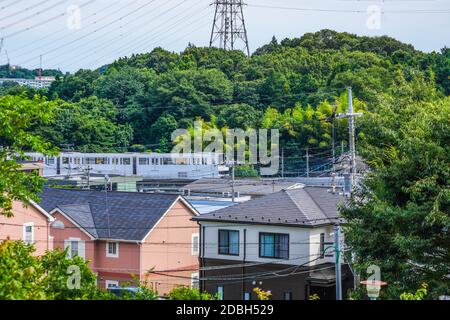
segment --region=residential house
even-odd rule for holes
[[[284,190],[193,218],[200,224],[200,282],[201,288],[226,300],[257,299],[253,289],[258,288],[272,292],[272,299],[281,300],[306,300],[315,293],[322,299],[335,299],[334,253],[333,242],[334,236],[333,225],[340,221],[337,205],[345,200],[341,193],[334,192],[330,188],[301,186]],[[352,278],[348,267],[345,263],[342,267],[343,273],[343,294],[352,284]]]
[[[21,240],[29,244],[34,244],[36,250],[34,254],[39,255],[44,254],[46,250],[53,250],[53,239],[50,233],[51,228],[54,218],[50,215],[37,204],[32,202],[26,207],[22,202],[14,201],[12,209],[13,215],[11,218],[0,214],[0,242],[7,239],[14,240]]]
[[[34,254],[39,255],[44,254],[46,250],[52,250],[53,246],[53,239],[50,234],[50,229],[53,222],[54,218],[33,201],[28,206],[19,201],[13,201],[12,211],[13,215],[11,218],[0,214],[0,242],[7,239],[14,240],[21,240],[30,244],[34,244],[36,250]],[[19,164],[22,166],[18,169],[23,172],[32,173],[36,172],[38,175],[42,175],[42,168],[43,164],[39,162],[24,161]]]
[[[190,219],[198,215],[195,209],[179,195],[165,194],[153,194],[126,192],[109,192],[89,190],[53,189],[46,189],[40,194],[41,200],[40,205],[56,219],[55,226],[52,230],[56,247],[68,249],[68,256],[77,255],[89,261],[91,269],[96,273],[99,287],[106,288],[132,282],[134,278],[146,282],[162,296],[177,285],[195,285],[198,274],[198,251],[199,245],[198,224]]]

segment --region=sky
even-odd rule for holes
[[[4,38],[0,56],[0,64],[6,64],[8,57],[11,64],[34,69],[39,67],[41,55],[43,69],[53,68],[72,73],[81,68],[95,68],[112,62],[117,58],[150,51],[157,46],[180,53],[189,43],[199,46],[208,46],[214,14],[214,0],[0,0],[0,39]],[[450,0],[257,0],[245,0],[244,13],[249,42],[251,52],[269,42],[274,35],[279,41],[285,38],[301,37],[305,33],[328,29],[362,35],[374,36],[387,35],[413,45],[416,49],[428,52],[450,46]]]

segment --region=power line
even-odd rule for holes
[[[57,19],[66,15],[67,15],[67,11],[54,16],[53,16],[48,19],[35,24],[30,26],[11,33],[3,37],[4,39],[19,35],[25,32],[42,26]],[[97,0],[89,0],[84,3],[80,5],[79,6],[80,9],[91,4]]]
[[[248,6],[253,7],[271,9],[290,10],[294,11],[317,12],[343,13],[348,13],[367,14],[367,10],[343,9],[339,9],[317,8],[310,8],[292,7],[276,6],[272,5],[254,4],[248,4]],[[415,9],[404,9],[402,10],[382,10],[381,13],[399,13],[397,14],[406,13],[421,13],[426,14],[430,13],[431,14],[435,13],[439,14],[444,13],[450,13],[450,9],[439,10],[425,9],[427,10]]]
[[[156,40],[160,40],[162,38],[168,38],[174,34],[175,34],[180,30],[184,30],[185,28],[185,26],[183,25],[179,26],[178,23],[174,23],[169,27],[164,29],[166,32],[175,29],[173,28],[178,26],[180,27],[176,28],[174,32],[168,34],[162,34],[158,36],[157,34],[157,36],[150,39],[152,42],[156,42]],[[195,19],[198,21],[193,22],[194,24],[200,20],[208,15],[209,14],[207,14],[202,16],[198,19]],[[185,22],[189,22],[190,20],[191,19],[186,20],[185,21],[184,18],[177,21],[184,20]],[[204,11],[204,10],[209,8],[209,6],[200,11],[200,12]],[[134,48],[139,48],[136,46],[132,46],[133,49]],[[126,47],[123,47],[118,50],[122,50]],[[130,49],[132,47],[127,47],[126,49]]]
[[[66,31],[65,28],[51,33],[39,39],[29,42],[15,50],[14,53],[20,51],[33,45],[37,43],[42,43],[42,41],[55,35]],[[97,17],[99,12],[103,13],[108,12],[108,9],[114,8],[114,6],[122,2],[122,0],[117,1],[108,5],[108,7],[100,10],[83,19],[83,21],[88,20],[93,17]],[[106,18],[110,17],[109,16],[121,11],[126,8],[129,4],[127,6],[123,7],[116,11],[114,11],[99,19],[90,22],[87,26],[94,25]],[[48,46],[48,44],[44,44],[43,46],[37,48],[33,48],[33,51],[36,51],[40,49]],[[65,36],[54,40],[51,42],[56,42],[67,37]],[[23,53],[19,55],[15,55],[16,59],[24,55]],[[85,23],[83,23],[83,28],[87,27]],[[133,0],[132,3],[133,3],[139,0]],[[29,55],[29,52],[24,53]]]
[[[128,13],[123,15],[120,17],[98,28],[93,31],[86,34],[66,43],[46,51],[41,55],[47,55],[66,47],[79,41],[88,37],[93,34],[110,26],[118,22],[120,22],[124,19],[132,15],[137,12],[153,3],[156,0],[150,0],[150,1],[142,5]],[[29,62],[35,59],[36,58],[31,58],[22,63],[24,63],[24,64]],[[94,1],[96,0],[91,0]]]
[[[23,22],[31,18],[41,15],[41,14],[57,7],[65,2],[69,1],[67,0],[62,0],[53,5],[52,3],[52,5],[41,10],[28,16],[14,22],[12,22],[0,28],[0,31],[2,31],[13,26]],[[8,36],[4,37],[7,38],[7,37]]]
[[[123,34],[120,35],[112,39],[99,44],[100,45],[93,47],[95,48],[90,48],[90,52],[75,60],[65,67],[74,65],[88,58],[92,57],[92,51],[96,51],[97,49],[104,48],[110,44],[114,42],[123,38]],[[166,14],[184,4],[188,0],[185,0],[168,9],[152,17],[153,16],[143,15],[146,19],[142,24],[133,27],[133,29],[140,29],[141,27],[145,27],[149,25],[149,23],[147,20],[154,21],[160,18]],[[128,43],[135,44],[139,40],[144,38],[148,36],[148,34],[144,33]],[[165,23],[161,23],[151,31],[154,32],[163,27]],[[126,45],[114,50],[119,52],[126,48],[128,50],[130,46]],[[176,17],[187,12],[194,7],[192,5],[188,10],[184,10],[179,14],[174,17]],[[103,56],[98,59],[104,59],[108,56]],[[139,17],[137,17],[134,21],[138,21]],[[163,31],[168,31],[165,27]],[[190,14],[186,15],[190,17]],[[183,21],[184,19],[187,17],[183,17]],[[127,27],[131,27],[128,24]],[[93,63],[90,64],[85,66],[93,64]]]
[[[42,1],[37,3],[32,6],[26,8],[15,12],[15,13],[10,14],[7,16],[1,17],[0,20],[9,19],[16,16],[28,11],[32,10],[47,2],[48,2],[53,0],[44,0]],[[16,4],[22,1],[20,0],[19,0],[14,3],[15,4]]]

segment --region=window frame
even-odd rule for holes
[[[282,260],[289,260],[290,254],[290,234],[288,233],[281,233],[263,232],[259,232],[258,254],[259,258],[264,258]],[[262,242],[261,240],[263,235],[273,235],[274,237],[274,256],[268,256],[262,255]],[[286,236],[287,238],[287,257],[278,256],[275,254],[276,252],[275,248],[276,244],[276,237],[278,236]]]
[[[231,229],[218,229],[218,255],[235,256],[239,256],[240,254],[240,232],[239,230]],[[230,238],[228,235],[228,253],[223,253],[222,254],[221,249],[223,246],[221,246],[220,237],[221,232],[225,232],[229,233],[233,232],[237,232],[238,236],[237,245],[237,253],[230,253]]]
[[[199,289],[200,287],[200,281],[199,272],[193,272],[195,273],[191,273],[191,283],[190,287],[193,289]]]
[[[115,241],[107,241],[106,244],[106,257],[113,258],[119,258],[119,242]],[[116,246],[116,253],[110,253],[109,249],[109,245],[111,244],[115,244]]]
[[[119,281],[117,280],[105,280],[105,289],[120,287],[119,285]],[[108,286],[109,284],[113,284],[113,286]]]
[[[27,244],[33,244],[34,242],[35,235],[34,232],[34,222],[23,223],[23,241]],[[27,227],[31,227],[31,240],[29,243],[26,238],[28,232],[26,231]]]
[[[324,259],[325,257],[325,233],[320,233],[320,237],[319,252],[320,259]]]
[[[191,254],[194,256],[198,256],[200,252],[200,238],[199,233],[196,233],[191,235]],[[196,250],[194,250],[194,244],[198,245],[197,246]],[[196,237],[197,239],[197,241],[195,243],[194,240]]]

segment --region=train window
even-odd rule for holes
[[[90,165],[95,164],[95,158],[88,157],[87,159],[86,157],[86,164]]]
[[[151,159],[152,165],[157,165],[158,163],[158,159],[157,158],[153,158]]]
[[[103,165],[108,164],[108,158],[104,157],[99,157],[95,158],[95,164],[99,165]]]
[[[171,158],[163,158],[163,164],[165,165],[169,165],[173,164],[173,159]]]
[[[55,159],[52,157],[47,159],[47,164],[50,165],[54,165],[55,163]]]
[[[187,172],[178,172],[178,178],[187,178],[188,176]]]
[[[117,158],[113,158],[111,159],[112,161],[113,166],[114,165],[118,165],[119,163],[119,159]]]
[[[187,165],[188,163],[188,159],[186,158],[176,158],[175,162],[176,162],[177,165]]]
[[[121,158],[121,164],[124,165],[130,165],[131,163],[131,159],[129,158]]]
[[[149,159],[147,158],[139,158],[139,165],[148,165],[149,163]]]
[[[62,160],[63,165],[64,164],[68,164],[69,162],[69,158],[67,157],[63,157]]]

